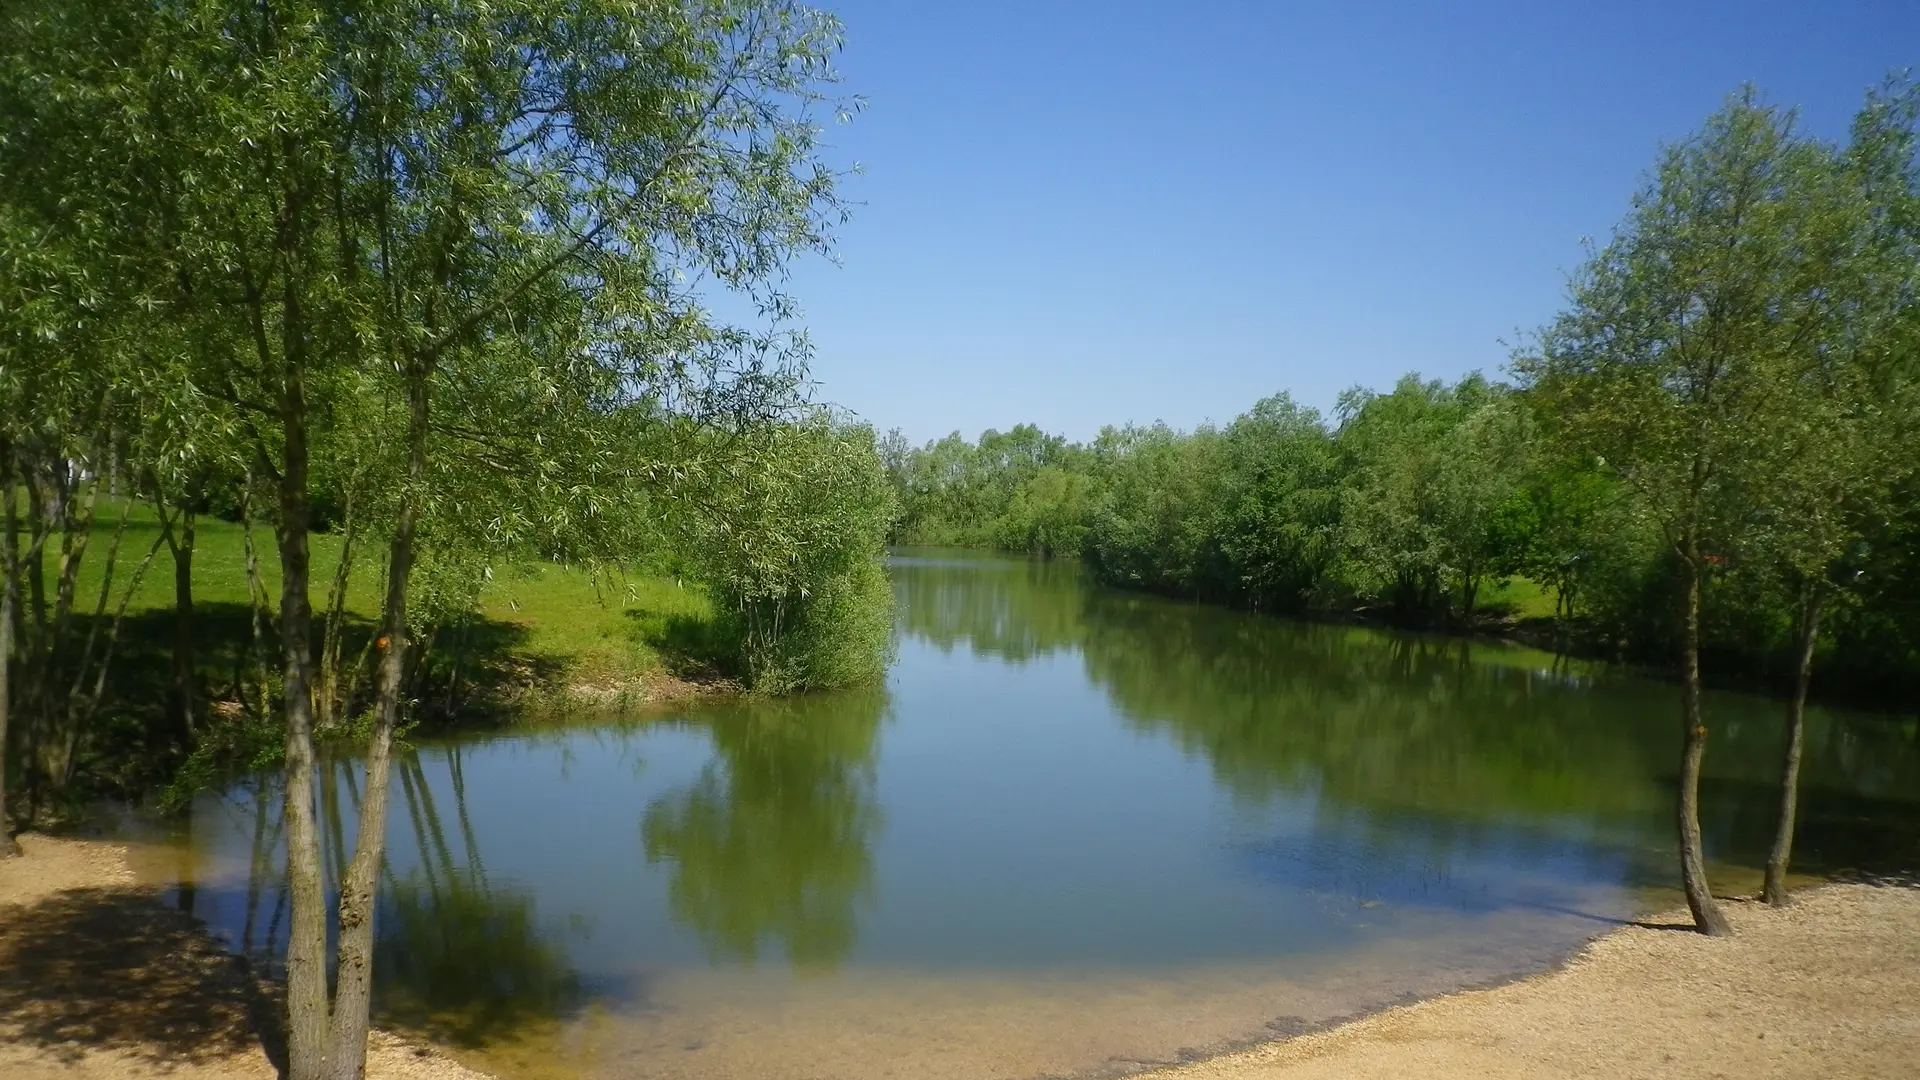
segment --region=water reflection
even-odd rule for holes
[[[495,881],[487,871],[469,809],[462,746],[398,753],[393,766],[400,797],[382,865],[376,920],[376,1017],[381,1024],[454,1046],[479,1047],[535,1022],[552,1022],[575,1014],[584,999],[581,977],[570,961],[565,930],[541,919],[533,890],[519,883]],[[221,800],[202,800],[184,824],[198,832],[189,846],[233,853],[239,833],[246,836],[246,869],[217,863],[201,868],[198,881],[183,873],[174,894],[265,972],[278,972],[285,950],[289,911],[278,779],[263,776],[235,787]],[[353,844],[360,797],[357,763],[335,762],[322,769],[318,794],[325,886],[334,898]],[[442,808],[450,803],[453,831]]]
[[[1302,623],[1087,587],[1072,564],[961,558],[921,551],[894,561],[904,632],[946,652],[958,647],[1013,661],[1078,653],[1085,674],[1136,732],[1165,737],[1208,762],[1219,786],[1250,807],[1306,797],[1317,803],[1318,836],[1256,844],[1269,869],[1292,862],[1298,880],[1372,882],[1358,891],[1402,897],[1451,895],[1453,854],[1508,850],[1508,863],[1555,867],[1560,879],[1665,882],[1674,778],[1674,691],[1663,684],[1527,648],[1342,625]],[[1805,870],[1904,869],[1915,863],[1920,805],[1920,725],[1815,709],[1811,710],[1797,858]],[[1745,695],[1709,694],[1708,709],[1716,735],[1708,756],[1703,819],[1709,845],[1723,863],[1756,864],[1770,842],[1777,809],[1780,706]]]
[[[1267,618],[1089,588],[1071,564],[921,554],[896,561],[900,656],[885,688],[783,701],[746,700],[663,719],[619,718],[413,749],[397,760],[379,913],[376,988],[383,1021],[448,1042],[537,1062],[593,1044],[613,1076],[784,1075],[768,1061],[832,1061],[835,1076],[895,1069],[901,1075],[1073,1074],[1257,1032],[1282,997],[1299,1016],[1339,1016],[1418,986],[1439,989],[1554,961],[1600,927],[1644,910],[1644,885],[1671,881],[1675,695],[1670,687],[1522,648]],[[1804,868],[1910,868],[1920,862],[1920,734],[1911,723],[1815,710],[1810,717],[1798,859]],[[179,899],[249,953],[270,958],[283,948],[287,922],[278,783],[269,777],[196,805]],[[1781,709],[1761,699],[1715,694],[1702,823],[1716,859],[1757,864],[1770,840]],[[329,877],[339,879],[361,795],[356,764],[335,762],[318,786]],[[1328,972],[1360,972],[1329,997]],[[1058,1031],[1098,1032],[1065,1048]]]
[[[1006,558],[953,557],[953,553],[908,552],[891,559],[898,615],[905,632],[950,653],[957,648],[1019,663],[1077,647],[1084,635],[1086,594],[1076,563]]]
[[[534,897],[527,889],[495,885],[489,879],[470,820],[461,751],[456,747],[441,756],[451,788],[460,839],[459,852],[450,844],[419,754],[403,757],[397,769],[419,858],[408,873],[395,877],[389,864],[376,925],[375,969],[378,974],[376,1007],[384,1022],[459,1046],[478,1046],[530,1023],[572,1015],[582,1000],[581,982],[564,945],[538,918]]]
[[[1139,732],[1162,733],[1209,762],[1221,786],[1251,804],[1304,793],[1323,801],[1324,832],[1302,871],[1310,877],[1352,878],[1325,865],[1328,852],[1379,881],[1400,878],[1424,893],[1453,849],[1517,845],[1520,860],[1564,865],[1573,839],[1601,858],[1598,879],[1665,880],[1674,776],[1674,690],[1663,684],[1519,646],[1260,617],[1104,590],[1064,588],[1057,570],[1051,578],[1014,573],[976,577],[972,610],[1011,610],[1060,625],[1064,597],[1080,599],[1075,640],[1090,678]],[[1920,725],[1811,709],[1797,855],[1807,870],[1907,869],[1914,863],[1920,810]],[[1722,861],[1756,865],[1770,844],[1776,815],[1781,706],[1756,697],[1718,693],[1706,703],[1716,733],[1705,777],[1707,840]],[[922,570],[899,570],[907,598]],[[1386,867],[1414,857],[1404,874]]]
[[[830,968],[844,959],[855,943],[858,908],[873,894],[872,842],[883,818],[874,793],[874,755],[887,704],[886,691],[878,687],[846,694],[734,705],[703,716],[715,755],[693,782],[653,800],[644,812],[642,832],[647,860],[671,865],[670,902],[675,918],[698,934],[713,959],[751,962],[776,945],[793,965],[808,969]]]
[[[1538,652],[1332,625],[1301,624],[1119,596],[1100,603],[1084,648],[1088,671],[1139,730],[1163,732],[1191,752],[1204,754],[1224,787],[1248,801],[1304,791],[1377,815],[1405,812],[1469,823],[1537,823],[1573,815],[1571,823],[1590,830],[1637,817],[1659,806],[1659,792],[1646,782],[1666,762],[1667,708],[1650,685],[1603,695],[1591,693],[1582,674]]]

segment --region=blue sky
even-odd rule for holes
[[[1556,312],[1585,237],[1605,238],[1661,143],[1686,136],[1743,81],[1756,82],[1818,134],[1839,138],[1866,89],[1895,68],[1920,65],[1920,2],[1307,4],[1241,2],[824,0],[846,23],[845,90],[868,99],[863,114],[828,133],[835,159],[863,165],[843,191],[860,205],[837,235],[838,264],[803,262],[789,281],[813,340],[819,395],[916,441],[1026,422],[1084,439],[1107,423],[1225,421],[1279,389],[1325,410],[1348,385],[1386,386],[1408,369],[1439,377],[1503,368],[1508,342]]]

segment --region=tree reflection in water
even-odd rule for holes
[[[395,836],[383,861],[375,943],[376,1022],[451,1045],[475,1047],[515,1037],[528,1026],[573,1015],[583,1001],[581,980],[570,962],[566,945],[540,921],[531,891],[491,881],[469,817],[462,748],[456,746],[397,755],[393,766],[412,830],[412,851]],[[262,778],[235,790],[249,798],[249,867],[236,945],[264,972],[277,973],[284,952],[287,908],[280,794],[278,781]],[[322,771],[319,791],[327,890],[334,896],[354,838],[342,824],[358,816],[357,762],[339,761]],[[458,843],[450,841],[435,786],[451,794]],[[404,853],[415,856],[411,866],[395,871]]]
[[[716,756],[690,785],[655,799],[644,812],[642,834],[647,860],[671,864],[669,899],[674,918],[697,933],[713,959],[751,962],[776,945],[791,963],[802,970],[830,970],[846,957],[855,943],[858,909],[873,893],[872,842],[882,820],[874,789],[874,759],[879,730],[889,708],[886,690],[876,687],[824,696],[745,702],[706,714]]]
[[[581,983],[562,942],[549,938],[537,917],[533,897],[524,890],[491,885],[469,818],[461,751],[456,746],[443,754],[454,799],[462,858],[450,845],[419,755],[413,753],[397,763],[400,783],[419,849],[419,863],[403,877],[390,875],[382,897],[375,953],[376,1004],[382,1021],[460,1046],[479,1046],[537,1022],[568,1016],[582,1003]]]
[[[1633,861],[1633,878],[1669,876],[1675,693],[1666,685],[1584,662],[1503,644],[1268,617],[1090,586],[1074,566],[921,551],[893,561],[904,632],[945,652],[961,646],[1016,662],[1050,654],[1079,654],[1086,674],[1137,732],[1164,736],[1209,764],[1220,786],[1250,809],[1288,798],[1311,798],[1318,808],[1314,838],[1289,838],[1248,853],[1249,862],[1288,863],[1300,878],[1445,880],[1462,861],[1492,846],[1573,872],[1558,859],[1569,843],[1603,854],[1615,874],[1623,857]],[[1920,808],[1904,779],[1920,773],[1919,728],[1868,716],[1812,711],[1803,780],[1801,865],[1809,871],[1911,861],[1916,844],[1889,842],[1889,834],[1912,830]],[[1744,695],[1710,694],[1716,741],[1707,763],[1703,820],[1710,849],[1723,859],[1749,863],[1764,855],[1776,811],[1780,718],[1775,703]]]

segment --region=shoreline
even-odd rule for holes
[[[0,1075],[12,1080],[270,1080],[280,1075],[265,1031],[278,1020],[272,989],[253,977],[246,962],[217,943],[199,920],[161,903],[161,889],[142,880],[126,843],[20,834],[21,856],[0,861]],[[495,1080],[454,1060],[438,1049],[377,1029],[369,1037],[367,1080]]]
[[[1726,901],[1736,934],[1719,940],[1694,933],[1683,911],[1673,911],[1601,934],[1555,969],[1491,986],[1429,997],[1249,1048],[1143,1073],[1142,1080],[1542,1080],[1563,1077],[1641,1077],[1665,1080],[1737,1076],[1747,1080],[1812,1076],[1874,1080],[1909,1076],[1920,1051],[1920,891],[1909,883],[1829,883],[1804,888],[1781,910],[1744,898]]]
[[[1222,601],[1104,582],[1095,579],[1080,557],[1072,555],[1047,555],[993,548],[899,545],[888,552],[957,552],[969,555],[1079,566],[1092,587],[1127,596],[1312,625],[1354,627],[1452,642],[1501,644],[1548,653],[1570,662],[1603,665],[1637,677],[1678,687],[1680,673],[1675,663],[1653,659],[1616,646],[1597,644],[1577,629],[1564,635],[1552,616],[1518,616],[1491,619],[1482,613],[1466,625],[1409,625],[1397,621],[1378,607],[1342,609],[1310,608],[1298,611],[1265,610]],[[1717,664],[1703,665],[1704,688],[1712,691],[1752,695],[1784,705],[1792,692],[1788,675],[1738,665],[1729,670]],[[1893,723],[1910,722],[1920,716],[1902,699],[1881,694],[1852,695],[1837,687],[1834,679],[1816,677],[1811,684],[1808,706],[1843,709],[1879,715]]]
[[[1288,1030],[1276,1025],[1275,1038],[1135,1074],[1153,1080],[1310,1080],[1353,1077],[1518,1078],[1573,1076],[1709,1077],[1895,1077],[1920,1055],[1920,888],[1890,884],[1824,884],[1799,891],[1794,905],[1781,911],[1745,901],[1729,904],[1737,936],[1712,940],[1686,931],[1671,914],[1602,933],[1552,968]],[[135,870],[136,851],[122,843],[25,834],[23,858],[0,862],[0,1073],[21,1080],[125,1080],[166,1075],[182,1080],[264,1079],[277,1073],[261,1041],[264,995],[241,961],[221,949],[198,921],[164,906]],[[434,1048],[381,1031],[370,1046],[368,1080],[493,1080]]]

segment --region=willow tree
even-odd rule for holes
[[[163,0],[44,2],[18,8],[8,58],[43,95],[27,122],[83,151],[53,186],[107,238],[139,253],[147,302],[200,346],[183,351],[234,418],[252,475],[274,492],[291,908],[287,959],[290,1073],[294,1080],[356,1080],[363,1071],[373,955],[373,887],[381,859],[390,743],[413,645],[407,598],[423,520],[466,521],[473,501],[489,507],[499,540],[565,531],[606,503],[595,492],[672,476],[678,462],[634,460],[633,417],[764,416],[795,378],[765,365],[795,339],[718,324],[689,281],[750,293],[775,324],[788,313],[776,287],[791,255],[820,245],[837,214],[833,175],[818,159],[815,118],[840,40],[832,18],[785,0],[506,0]],[[388,433],[368,446],[401,479],[383,509],[387,577],[365,802],[338,909],[338,952],[331,965],[314,796],[315,651],[310,552],[315,448],[343,428]],[[156,184],[94,187],[82,166],[88,154]]]
[[[875,681],[884,670],[892,649],[891,589],[884,567],[884,539],[899,510],[870,429],[823,409],[755,432],[706,482],[687,490],[694,507],[680,536],[690,563],[697,567],[721,611],[721,621],[737,644],[736,665],[753,690],[775,693]]]
[[[0,637],[9,670],[0,680],[0,744],[28,783],[30,808],[69,786],[92,743],[127,606],[158,546],[123,558],[134,494],[157,461],[183,451],[174,426],[155,420],[177,411],[191,394],[175,361],[180,330],[159,316],[153,300],[172,285],[154,278],[150,247],[125,240],[133,231],[161,231],[150,199],[151,179],[137,156],[104,151],[129,142],[127,80],[114,73],[133,65],[141,47],[139,35],[117,25],[87,27],[93,39],[86,59],[39,53],[47,23],[77,33],[73,12],[48,5],[20,3],[0,20],[0,273],[0,486],[6,489],[4,574],[8,599],[0,599]],[[99,585],[80,588],[82,566]]]
[[[600,414],[680,416],[762,409],[767,383],[755,361],[729,368],[728,358],[765,355],[753,335],[715,324],[683,282],[705,278],[781,307],[772,287],[792,254],[820,247],[834,207],[832,174],[817,162],[811,106],[820,101],[839,31],[830,17],[780,0],[703,0],[699,2],[478,5],[442,0],[376,5],[334,24],[340,80],[350,89],[335,104],[348,149],[344,208],[354,222],[348,277],[368,279],[365,344],[403,401],[404,466],[388,539],[386,596],[364,806],[356,851],[341,887],[339,951],[328,1070],[337,1078],[356,1075],[365,1038],[388,755],[411,644],[407,597],[420,526],[437,500],[473,489],[458,474],[504,440],[492,432],[503,411],[521,414],[536,426],[515,472],[545,474],[562,454],[542,449],[539,432],[554,442],[585,439],[601,460],[571,460],[591,489],[623,488],[668,462],[619,460],[636,446],[590,440]],[[539,520],[554,501],[577,513],[579,501],[516,485],[518,516]],[[553,425],[569,411],[547,406],[561,399],[577,403],[570,431]],[[454,409],[434,408],[440,390]]]
[[[1663,537],[1680,574],[1681,751],[1676,812],[1682,883],[1697,928],[1710,935],[1730,933],[1729,924],[1708,886],[1698,814],[1699,782],[1708,733],[1701,700],[1701,602],[1717,568],[1749,553],[1761,511],[1753,499],[1780,474],[1782,422],[1791,415],[1794,348],[1826,314],[1805,238],[1822,229],[1833,162],[1828,151],[1796,136],[1792,114],[1763,104],[1751,90],[1738,94],[1692,138],[1664,150],[1651,178],[1609,244],[1593,256],[1572,284],[1570,308],[1542,334],[1537,353],[1515,362],[1549,407],[1560,438],[1619,478]]]

